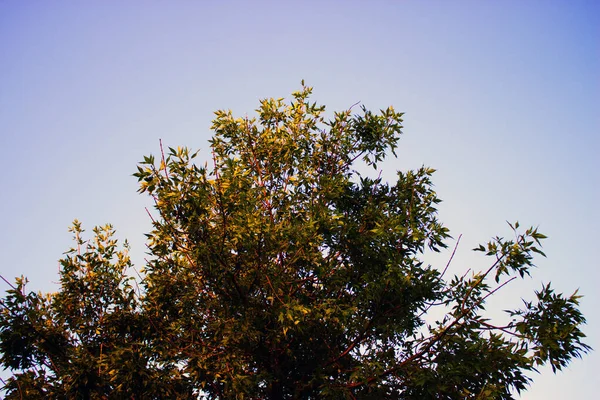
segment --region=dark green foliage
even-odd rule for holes
[[[377,114],[363,108],[361,113],[339,112],[328,122],[323,117],[324,108],[308,101],[311,89],[304,86],[288,106],[280,99],[262,100],[257,119],[235,118],[228,112],[219,110],[213,123],[212,166],[193,164],[194,156],[185,148],[170,149],[157,160],[146,156],[136,172],[142,193],[148,193],[156,203],[156,217],[148,237],[149,259],[141,277],[130,278],[127,246],[119,251],[110,226],[96,229],[93,241],[83,241],[80,223],[74,223],[75,244],[62,261],[59,292],[46,295],[27,293],[23,277],[5,294],[0,315],[0,362],[14,373],[4,386],[8,398],[186,398],[203,396],[222,399],[396,398],[401,399],[512,399],[511,393],[524,390],[531,379],[525,374],[548,362],[556,370],[589,350],[580,329],[585,320],[578,309],[579,296],[563,297],[546,286],[523,310],[509,311],[514,320],[506,326],[495,326],[483,315],[486,299],[513,279],[528,276],[534,253],[542,254],[539,241],[545,237],[534,228],[520,234],[515,223],[513,240],[498,238],[477,248],[492,258],[492,265],[480,272],[444,279],[444,272],[422,262],[424,252],[445,250],[449,232],[437,219],[438,200],[431,183],[432,168],[398,173],[395,184],[362,176],[352,168],[359,160],[374,167],[396,148],[401,133],[402,115],[389,108]],[[447,313],[441,321],[428,324],[427,314],[440,307]]]

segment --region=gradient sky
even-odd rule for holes
[[[285,97],[299,88],[301,78],[314,88],[314,99],[332,111],[346,109],[357,101],[374,110],[392,105],[406,114],[404,135],[396,158],[382,164],[383,176],[393,178],[395,170],[425,165],[438,169],[434,181],[441,199],[440,216],[455,237],[464,234],[453,268],[457,271],[485,268],[487,261],[468,250],[495,235],[510,235],[505,220],[538,226],[549,237],[544,248],[549,258],[538,260],[532,279],[499,292],[496,304],[500,309],[516,305],[550,279],[557,290],[569,293],[580,289],[589,345],[600,350],[598,231],[600,190],[600,2],[596,1],[206,1],[0,1],[0,185],[1,189],[0,274],[8,278],[23,274],[30,278],[30,289],[47,291],[56,288],[59,257],[72,245],[67,228],[75,217],[81,220],[89,233],[94,225],[113,222],[120,237],[131,241],[135,263],[143,264],[144,236],[151,225],[144,209],[151,202],[136,193],[135,165],[145,155],[158,152],[159,137],[168,146],[184,145],[207,152],[212,112],[219,108],[232,109],[237,115],[252,114],[262,97]],[[600,359],[597,350],[556,375],[544,369],[522,399],[590,399],[597,396]],[[447,253],[431,261],[445,265]]]

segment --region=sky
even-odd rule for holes
[[[469,250],[496,235],[510,235],[506,220],[536,226],[549,237],[543,245],[548,259],[536,259],[537,269],[527,282],[502,289],[495,300],[498,307],[516,306],[547,282],[567,294],[580,290],[589,346],[600,349],[598,230],[600,223],[600,2],[594,1],[246,1],[0,1],[0,210],[0,274],[10,280],[22,274],[29,277],[31,290],[56,291],[58,260],[72,244],[67,228],[76,217],[90,233],[94,226],[112,222],[120,237],[130,240],[133,260],[140,266],[144,261],[144,235],[151,226],[145,210],[152,203],[138,192],[134,171],[144,155],[159,153],[159,138],[167,146],[187,146],[207,157],[213,111],[230,108],[237,116],[252,115],[262,97],[286,97],[299,88],[301,79],[314,88],[314,100],[327,106],[329,111],[344,110],[357,102],[375,110],[391,106],[406,113],[404,135],[399,144],[398,157],[381,164],[382,177],[392,179],[396,171],[428,165],[438,170],[433,179],[442,202],[438,214],[455,238],[462,233],[462,241],[451,267],[457,271],[486,268],[486,260]],[[544,368],[521,399],[591,398],[597,396],[600,358],[596,350],[556,375]],[[430,258],[442,267],[450,254]]]

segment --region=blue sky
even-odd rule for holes
[[[504,220],[539,226],[549,237],[544,246],[549,259],[540,259],[533,279],[499,293],[498,307],[518,304],[520,297],[530,298],[532,290],[551,280],[556,288],[569,293],[580,287],[590,345],[600,348],[598,239],[600,184],[600,3],[593,1],[247,1],[143,1],[4,1],[0,1],[0,176],[2,216],[0,274],[11,278],[22,273],[30,278],[32,290],[54,290],[60,256],[71,244],[67,228],[76,217],[88,228],[110,221],[133,245],[133,260],[143,264],[144,236],[150,225],[144,208],[150,201],[136,193],[135,165],[145,155],[158,152],[159,137],[166,145],[199,148],[206,154],[213,110],[224,108],[251,115],[261,97],[287,97],[304,80],[314,88],[314,98],[332,111],[346,108],[358,101],[374,110],[391,105],[406,113],[404,134],[397,157],[382,165],[383,175],[392,178],[395,170],[427,165],[436,168],[435,185],[441,198],[440,217],[457,237],[461,232],[464,238],[453,266],[458,271],[484,268],[486,263],[468,250],[492,236],[510,234]],[[555,376],[545,369],[522,399],[595,397],[600,359],[596,351]],[[431,262],[445,263],[443,255]]]

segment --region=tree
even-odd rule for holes
[[[212,165],[198,166],[188,148],[162,150],[160,158],[145,157],[135,173],[142,191],[156,201],[152,230],[148,235],[149,258],[141,275],[131,277],[127,243],[120,249],[111,226],[94,229],[94,239],[84,240],[80,222],[74,222],[75,245],[61,261],[59,292],[45,295],[26,291],[26,278],[18,278],[2,300],[0,318],[0,362],[14,374],[5,383],[6,398],[186,398],[207,396],[214,399],[371,398],[422,399],[511,399],[513,393],[525,390],[536,367],[547,364],[557,371],[589,350],[580,327],[586,322],[578,307],[579,294],[563,297],[546,284],[522,309],[509,311],[510,322],[499,327],[485,316],[486,300],[511,281],[529,274],[535,252],[542,255],[540,241],[546,237],[533,227],[522,232],[518,223],[511,225],[514,239],[496,238],[475,249],[490,257],[490,265],[480,272],[446,278],[447,270],[424,264],[424,253],[446,249],[450,232],[438,221],[436,207],[440,201],[432,188],[430,167],[398,173],[395,184],[364,176],[354,169],[358,161],[374,167],[397,148],[403,117],[391,107],[376,114],[363,107],[357,115],[346,109],[326,121],[323,107],[309,101],[311,88],[304,86],[288,105],[281,99],[262,99],[257,118],[234,118],[230,111],[218,111],[213,122]],[[445,316],[435,323],[427,316],[441,308]]]

